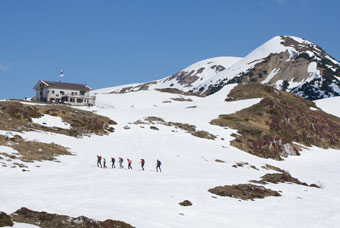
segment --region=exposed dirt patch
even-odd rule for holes
[[[186,107],[186,109],[198,108],[196,107],[198,106],[190,106]]]
[[[262,94],[263,91],[268,94],[259,103],[230,115],[220,115],[218,119],[214,119],[210,123],[216,125],[223,126],[227,126],[234,129],[237,129],[239,134],[234,134],[235,140],[231,141],[231,145],[250,153],[261,157],[279,160],[289,155],[299,155],[300,146],[293,143],[296,142],[308,147],[314,145],[323,148],[329,148],[340,149],[340,119],[317,109],[314,103],[292,94],[274,89],[259,84],[255,85],[238,85],[236,91],[241,91],[232,93],[234,99],[248,98],[252,98],[254,94]],[[260,90],[258,93],[254,92],[248,93],[242,91],[256,90]]]
[[[236,198],[243,200],[253,200],[257,198],[264,198],[270,196],[282,196],[277,192],[266,188],[262,186],[259,186],[251,184],[240,184],[238,185],[230,185],[220,186],[207,190],[210,192],[217,195],[222,196]]]
[[[184,123],[172,122],[167,122],[161,118],[153,116],[151,116],[144,119],[146,122],[139,120],[133,123],[136,124],[146,124],[144,123],[153,124],[161,124],[166,126],[170,126],[184,130],[192,135],[196,137],[203,138],[207,139],[212,140],[216,139],[216,136],[206,131],[202,130],[196,130],[196,126]]]
[[[148,90],[150,86],[150,85],[157,84],[157,81],[154,81],[145,83],[135,86],[131,86],[125,87],[116,91],[113,91],[109,93],[111,94],[122,94],[130,92],[134,92]]]
[[[3,212],[0,212],[0,227],[13,226],[13,222],[11,216],[10,216]]]
[[[150,129],[155,130],[160,130],[158,128],[154,126],[150,126]]]
[[[147,121],[153,124],[156,123],[165,123],[165,121],[161,118],[153,116],[152,116],[145,118],[145,121]]]
[[[288,173],[288,172],[277,167],[272,165],[266,164],[267,165],[260,167],[268,170],[269,169],[282,173]]]
[[[195,93],[189,92],[185,92],[175,88],[166,88],[162,89],[155,89],[158,91],[168,93],[174,94],[178,94],[183,95],[190,96],[205,97],[203,96]]]
[[[231,166],[235,168],[242,167],[249,167],[256,170],[260,170],[256,167],[257,166],[251,165],[247,162],[238,162],[235,164]]]
[[[169,98],[174,101],[185,102],[192,102],[193,100],[189,98]]]
[[[237,86],[232,89],[229,93],[228,96],[225,100],[226,101],[233,101],[249,99],[256,98],[262,98],[266,97],[271,96],[276,93],[274,88],[270,86],[264,85],[262,85],[258,83],[251,83],[241,86]]]
[[[30,210],[26,208],[22,208],[11,214],[12,221],[20,223],[26,223],[44,228],[89,228],[87,227],[96,228],[132,228],[134,227],[124,222],[109,219],[104,221],[98,221],[82,216],[75,218],[63,215],[53,214],[45,212],[39,212]]]
[[[261,180],[252,180],[249,182],[261,184],[273,183],[277,184],[278,183],[293,183],[305,186],[320,188],[321,187],[316,184],[310,184],[310,185],[304,182],[302,182],[296,178],[292,177],[289,173],[290,172],[281,169],[277,167],[267,164],[264,166],[261,167],[268,170],[269,169],[279,172],[280,173],[267,174],[261,177]]]
[[[225,161],[219,159],[215,159],[215,162],[221,163],[225,163]]]
[[[261,184],[274,183],[274,184],[281,183],[294,183],[300,185],[312,187],[321,188],[315,184],[308,185],[307,183],[299,181],[298,179],[293,177],[288,173],[275,173],[271,174],[266,174],[260,178],[262,179],[260,180],[253,180],[249,182]]]
[[[205,68],[201,68],[196,71],[197,70],[193,70],[189,72],[183,71],[178,72],[174,74],[165,80],[164,81],[164,82],[168,81],[173,80],[175,79],[180,85],[184,85],[186,87],[191,87],[192,83],[196,82],[199,78],[197,75],[201,74]]]
[[[0,135],[0,145],[7,146],[12,148],[18,152],[18,154],[12,154],[0,153],[2,155],[7,157],[11,159],[18,159],[24,162],[40,161],[45,160],[56,160],[56,157],[60,155],[73,155],[66,148],[57,144],[51,143],[52,144],[43,143],[35,141],[24,141],[21,137],[17,135],[11,138],[9,142],[6,141],[4,136]],[[22,168],[28,168],[24,165],[19,163],[13,163],[13,165]]]
[[[109,125],[116,125],[116,122],[106,117],[97,115],[91,112],[74,109],[68,106],[62,105],[25,105],[19,102],[9,101],[0,101],[0,129],[7,131],[29,131],[38,130],[68,135],[76,137],[91,134],[103,135],[114,131],[114,128]],[[71,129],[64,129],[56,127],[48,127],[33,123],[31,118],[38,118],[43,115],[49,115],[59,117],[65,122],[71,125]]]
[[[179,203],[179,205],[184,206],[192,206],[192,203],[188,200],[184,200],[184,201]]]

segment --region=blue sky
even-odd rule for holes
[[[223,56],[232,56],[243,57],[258,46],[277,35],[295,35],[309,40],[317,44],[333,57],[340,60],[340,50],[339,39],[340,31],[338,27],[340,4],[337,0],[221,0],[134,0],[100,0],[96,1],[76,0],[34,0],[28,1],[20,0],[0,0],[0,98],[21,98],[34,96],[33,86],[39,79],[59,81],[59,69],[64,68],[65,77],[61,80],[67,82],[86,83],[94,89],[137,82],[144,82],[161,78],[172,74],[197,61],[212,57]]]

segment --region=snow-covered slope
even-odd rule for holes
[[[0,159],[8,167],[0,167],[0,210],[10,213],[23,206],[35,210],[68,215],[75,217],[81,215],[100,220],[111,219],[121,220],[139,228],[226,227],[283,227],[308,227],[312,228],[327,227],[336,227],[340,222],[338,214],[340,210],[338,189],[340,185],[340,175],[337,171],[340,164],[340,152],[336,150],[326,150],[314,147],[303,149],[300,156],[290,157],[282,161],[277,161],[256,157],[230,146],[234,130],[209,124],[210,120],[221,114],[230,114],[257,103],[262,99],[254,99],[230,102],[225,102],[226,95],[236,84],[229,84],[210,96],[204,97],[176,95],[152,90],[121,94],[97,94],[97,106],[80,108],[109,117],[118,122],[115,132],[105,136],[94,135],[80,138],[37,131],[31,132],[11,132],[29,140],[59,144],[69,148],[75,155],[58,157],[59,162],[48,161],[31,163],[25,163],[30,171],[24,172],[17,168],[10,168],[10,163],[22,161]],[[281,191],[282,197],[270,197],[253,201],[242,201],[233,198],[216,196],[208,192],[209,188],[229,184],[241,184],[258,179],[265,174],[275,172],[262,167],[266,164],[270,164],[289,171],[292,175],[308,183],[320,184],[324,187],[320,189],[300,185],[283,183],[265,185],[270,189]],[[149,116],[159,117],[167,121],[191,124],[199,130],[205,130],[218,137],[214,140],[195,137],[181,129],[156,123],[157,130],[153,129],[147,124],[132,124],[138,120],[144,121]],[[133,170],[121,169],[101,169],[96,166],[96,154],[103,155],[107,159],[120,157],[133,159]],[[161,159],[163,172],[158,174],[155,170],[155,159]],[[194,204],[189,207],[182,207],[178,203],[188,199]],[[138,161],[142,158],[146,159],[145,171],[141,171]],[[250,165],[236,168],[232,166],[241,161]],[[186,98],[183,102],[173,98]],[[249,166],[254,165],[258,170]]]
[[[213,76],[229,67],[240,60],[242,58],[236,57],[216,57],[200,61],[191,65],[184,69],[172,75],[156,81],[145,83],[141,83],[119,86],[106,88],[93,91],[93,93],[120,93],[133,92],[143,90],[154,89],[169,88],[173,88],[178,89],[182,91],[187,91],[194,87],[199,86],[201,82],[209,81]]]
[[[340,104],[340,97],[331,97],[333,98],[329,98],[317,100],[314,101],[317,106],[326,112],[335,116],[340,117],[340,109],[338,105]]]
[[[217,58],[212,58],[200,61],[194,64],[193,64],[179,72],[171,76],[159,81],[157,85],[153,88],[174,88],[179,89],[184,91],[188,91],[187,87],[188,88],[199,87],[203,81],[204,82],[208,81],[212,78],[217,74],[224,71],[229,67],[239,61],[242,58],[234,57],[215,57]]]

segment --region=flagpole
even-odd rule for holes
[[[64,76],[64,71],[61,67],[60,72],[60,81],[61,83],[61,78],[65,77]]]

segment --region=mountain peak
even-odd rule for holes
[[[276,87],[276,88],[297,94],[305,98],[312,99],[318,99],[326,97],[340,96],[340,63],[331,57],[317,45],[307,40],[295,36],[288,35],[284,36],[275,36],[255,49],[243,58],[233,57],[221,57],[211,58],[197,62],[174,74],[159,80],[138,85],[112,88],[112,92],[121,93],[152,89],[158,89],[171,88],[185,92],[189,92],[204,95],[209,95],[218,91],[227,84],[238,83],[258,82]]]

